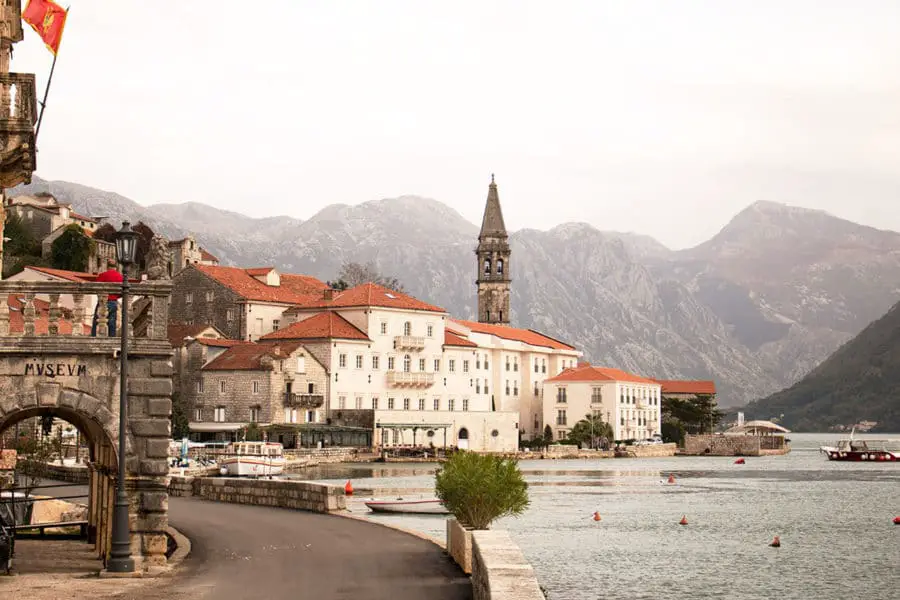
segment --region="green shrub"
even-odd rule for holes
[[[484,455],[468,451],[460,451],[451,456],[436,475],[436,494],[461,524],[477,529],[487,529],[494,520],[506,516],[517,516],[523,513],[529,505],[527,485],[515,460],[492,455]]]

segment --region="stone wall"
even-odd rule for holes
[[[332,512],[346,509],[346,496],[341,486],[298,481],[208,477],[198,478],[174,476],[170,478],[169,493],[173,496],[183,496],[192,495],[206,500],[232,503],[258,505],[316,512]]]
[[[240,297],[234,292],[192,266],[188,266],[172,278],[175,288],[172,293],[169,309],[169,317],[171,321],[187,323],[214,325],[230,339],[243,339],[244,326],[243,319],[243,310]],[[226,319],[229,308],[233,311],[231,320]],[[192,294],[190,303],[186,302],[187,293]],[[207,296],[207,292],[211,292],[211,296]]]
[[[587,459],[596,458],[613,458],[615,453],[611,450],[600,450],[580,449],[574,445],[555,444],[549,446],[537,457],[528,456],[529,453],[523,453],[522,459],[533,458],[556,459],[583,458]]]
[[[545,600],[532,567],[506,531],[498,530],[472,531],[472,584],[474,600]]]
[[[447,551],[455,562],[460,566],[464,573],[468,574],[472,574],[472,531],[465,528],[454,518],[449,518],[446,523],[446,547]]]
[[[760,456],[760,440],[759,436],[739,435],[724,435],[720,434],[706,435],[692,435],[688,434],[685,438],[685,445],[682,453],[689,455],[734,456]]]
[[[615,453],[616,457],[638,458],[661,457],[667,457],[676,455],[677,444],[673,443],[664,443],[666,444],[643,445],[633,445],[627,446],[620,451],[618,449]]]
[[[44,473],[41,478],[72,483],[87,484],[89,479],[89,469],[85,466],[78,466],[51,464],[46,464],[42,466]],[[23,461],[28,461],[28,459],[19,459]]]

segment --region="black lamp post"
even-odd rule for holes
[[[128,267],[135,262],[138,233],[132,230],[129,222],[125,221],[115,237],[117,258],[122,268],[122,316],[121,321],[119,424],[118,474],[112,528],[112,536],[110,556],[107,566],[108,572],[127,573],[135,571],[135,564],[130,552],[129,504],[125,488],[126,459],[127,387],[129,313],[128,294],[129,290]]]

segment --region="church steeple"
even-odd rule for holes
[[[492,173],[481,229],[475,253],[477,257],[478,321],[484,323],[508,325],[510,321],[510,249],[496,184]]]

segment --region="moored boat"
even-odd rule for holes
[[[269,476],[280,475],[283,471],[286,460],[283,455],[283,444],[272,442],[234,442],[227,447],[227,455],[219,461],[220,470],[224,475],[233,476]]]
[[[839,461],[892,462],[900,461],[900,440],[864,440],[854,439],[855,431],[851,431],[850,438],[839,440],[837,446],[821,446],[820,451],[824,453],[829,460]]]
[[[365,502],[366,506],[374,512],[397,513],[426,514],[448,514],[449,512],[440,499],[433,499],[404,500],[402,497],[395,500],[373,500]]]

